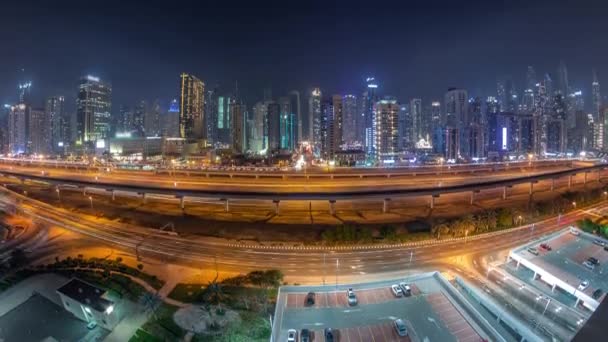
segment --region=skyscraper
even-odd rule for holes
[[[600,110],[602,106],[601,95],[600,90],[600,86],[595,69],[593,71],[592,94],[592,113],[596,121],[599,118]]]
[[[321,90],[318,88],[314,88],[310,94],[309,101],[309,120],[311,129],[311,133],[310,140],[313,146],[314,153],[319,154],[321,149],[321,119],[322,121],[321,112]]]
[[[232,116],[231,125],[232,147],[233,151],[240,154],[244,153],[246,149],[246,131],[245,127],[247,114],[245,105],[236,100],[232,103],[231,110]]]
[[[267,110],[266,118],[267,122],[266,126],[267,128],[267,142],[268,140],[267,150],[269,154],[280,151],[281,144],[281,129],[280,131],[281,123],[281,119],[280,115],[281,109],[279,104],[273,101],[269,101],[266,106]]]
[[[253,124],[251,128],[251,136],[249,140],[249,149],[254,152],[259,152],[265,149],[267,144],[266,140],[264,139],[265,135],[265,127],[267,110],[267,106],[268,102],[259,101],[255,104],[253,108]]]
[[[332,159],[342,143],[342,121],[343,109],[342,96],[338,95],[333,95],[332,97],[323,99],[321,106],[322,117],[321,122],[321,157],[327,159]]]
[[[563,60],[561,60],[559,65],[557,73],[558,73],[558,86],[557,93],[558,93],[565,97],[566,96],[570,93],[569,87],[569,83],[568,74],[567,68]]]
[[[451,135],[457,133],[461,135],[455,140],[446,138],[446,144],[453,142],[456,143],[460,150],[458,155],[465,157],[468,157],[469,148],[467,144],[468,140],[468,128],[470,124],[468,105],[468,95],[466,90],[455,88],[449,88],[445,95],[446,126],[455,129],[449,131]]]
[[[180,109],[178,100],[175,99],[170,102],[169,108],[164,116],[164,119],[162,124],[165,135],[169,137],[180,137]]]
[[[77,133],[77,141],[83,144],[87,142],[95,142],[99,140],[103,140],[109,137],[111,114],[111,101],[112,89],[110,85],[103,82],[97,77],[88,75],[82,78],[78,86],[77,105],[77,125],[76,129]]]
[[[29,120],[29,115],[30,107],[23,103],[17,105],[11,106],[8,117],[8,147],[9,153],[16,154],[26,153],[27,151]]]
[[[148,107],[144,117],[144,124],[145,132],[146,136],[160,136],[161,134],[160,125],[160,121],[161,109],[159,100],[155,100],[150,107]]]
[[[298,90],[293,90],[289,92],[288,96],[290,100],[290,107],[292,115],[292,119],[294,122],[293,147],[295,148],[303,139],[303,127],[301,107],[300,94]]]
[[[410,100],[409,110],[409,114],[411,118],[411,132],[410,137],[411,135],[412,143],[414,144],[423,138],[422,129],[422,100],[415,98]]]
[[[204,138],[204,131],[203,127],[204,115],[204,94],[205,96],[204,82],[192,75],[181,73],[180,100],[180,137],[195,140]]]
[[[536,73],[533,67],[532,66],[528,66],[526,76],[526,88],[523,90],[532,90],[534,89],[537,82]]]
[[[374,77],[368,77],[366,80],[366,89],[362,98],[363,121],[364,139],[367,155],[374,155],[374,146],[376,142],[375,135],[376,130],[374,126],[376,123],[374,111],[374,108],[378,98],[377,95],[377,91],[378,85]]]
[[[32,108],[29,113],[30,114],[28,122],[28,141],[27,152],[31,154],[46,154],[51,152],[51,121],[45,110],[37,108]]]
[[[134,135],[141,137],[145,136],[147,133],[145,129],[145,117],[147,114],[148,108],[147,104],[145,100],[141,100],[135,105],[133,113],[132,127],[132,131]]]
[[[65,98],[62,96],[53,96],[46,99],[45,109],[46,113],[49,118],[51,126],[50,130],[51,132],[51,145],[54,152],[64,152],[64,145],[68,144],[70,139],[69,136],[69,118],[65,111]]]
[[[218,142],[218,104],[217,89],[208,89],[205,94],[204,112],[205,114],[204,118],[205,124],[207,141],[211,144]]]
[[[389,160],[394,161],[399,150],[398,117],[399,109],[399,105],[395,99],[386,99],[377,102],[374,109],[375,113],[375,146],[376,158],[380,161],[388,162]]]
[[[353,95],[345,95],[342,100],[343,108],[343,139],[344,143],[350,145],[354,144],[357,140],[357,129],[356,122],[358,109],[357,104],[357,97]]]

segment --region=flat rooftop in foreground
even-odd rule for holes
[[[488,335],[487,327],[481,326],[475,312],[463,307],[462,297],[455,297],[456,290],[438,273],[434,272],[388,281],[347,285],[305,286],[287,286],[280,289],[278,297],[273,330],[274,341],[286,341],[288,329],[295,329],[299,334],[302,329],[308,329],[314,334],[314,341],[324,341],[324,328],[331,328],[338,333],[340,341],[360,342],[369,341],[408,341],[412,340],[449,341],[479,341],[483,338],[493,340]],[[400,282],[410,283],[412,296],[396,298],[389,287]],[[407,327],[409,337],[399,337],[394,327],[394,321],[397,317],[403,319]],[[353,288],[359,303],[353,307],[348,305],[346,291],[349,287]],[[315,292],[315,305],[305,306],[307,292]]]
[[[608,289],[608,253],[601,244],[595,243],[600,241],[606,243],[607,241],[593,235],[585,233],[577,229],[573,230],[579,235],[572,233],[569,228],[542,239],[512,250],[510,254],[512,258],[518,260],[526,266],[536,272],[546,282],[551,283],[555,280],[560,287],[575,296],[581,296],[585,302],[583,295],[591,298],[595,290],[601,289],[603,294],[597,301],[601,300]],[[586,268],[583,264],[590,257],[596,258],[600,263],[593,269]],[[576,289],[584,281],[589,281],[589,286],[583,290]],[[538,256],[531,252],[528,248],[536,248]],[[544,243],[550,247],[550,251],[540,246]],[[567,287],[572,287],[571,292]],[[591,305],[597,307],[596,303]]]

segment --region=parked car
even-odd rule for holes
[[[402,291],[405,296],[411,296],[411,289],[410,285],[404,282],[400,282],[399,285]]]
[[[530,253],[537,256],[539,255],[539,253],[538,249],[533,247],[530,247],[526,250]]]
[[[583,265],[584,266],[590,270],[594,270],[595,266],[594,264],[587,260],[582,263]]]
[[[311,334],[310,330],[306,329],[302,329],[300,333],[300,342],[310,342],[311,340]]]
[[[593,292],[592,296],[594,299],[598,299],[602,296],[603,292],[601,289],[597,289]]]
[[[403,292],[401,288],[397,285],[395,284],[391,286],[391,289],[395,297],[401,297],[403,296]]]
[[[92,330],[97,326],[97,323],[95,321],[91,321],[86,325],[87,329]]]
[[[599,260],[593,257],[590,257],[586,260],[595,265],[599,265]]]
[[[589,282],[586,280],[582,282],[581,282],[578,287],[578,290],[583,291],[589,286]]]
[[[297,331],[295,329],[291,329],[289,330],[288,331],[287,342],[296,342],[297,335]]]
[[[309,292],[306,296],[305,301],[305,305],[308,306],[313,306],[315,303],[315,293],[313,292]]]
[[[539,245],[541,246],[540,247],[545,250],[550,251],[552,250],[551,246],[547,245],[549,244],[544,243]]]
[[[394,321],[394,325],[396,332],[397,330],[398,335],[403,337],[408,335],[407,328],[403,320],[401,319],[397,319]]]
[[[330,328],[325,328],[324,333],[326,342],[333,342],[338,341],[336,332]]]
[[[580,235],[580,231],[576,228],[572,226],[570,226],[570,233],[577,236]]]
[[[347,291],[347,295],[348,303],[350,306],[354,306],[357,305],[358,301],[353,289],[351,288],[350,287]]]
[[[593,242],[598,245],[605,247],[606,245],[606,244],[603,240],[597,239],[596,238]]]

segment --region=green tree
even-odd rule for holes
[[[510,209],[506,208],[502,208],[498,210],[497,215],[497,227],[502,228],[508,228],[512,226],[513,224],[513,217]]]

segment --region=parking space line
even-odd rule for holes
[[[369,327],[370,326],[365,326],[361,327],[357,327],[357,331],[359,335],[360,341],[365,342],[371,341],[372,342],[374,341],[373,336]]]
[[[372,333],[373,338],[375,342],[385,342],[386,340],[384,337],[382,330],[381,325],[372,325],[374,326],[370,326],[370,330]]]
[[[348,328],[347,331],[348,329],[347,333],[349,342],[361,342],[358,331],[355,326],[354,328]]]

